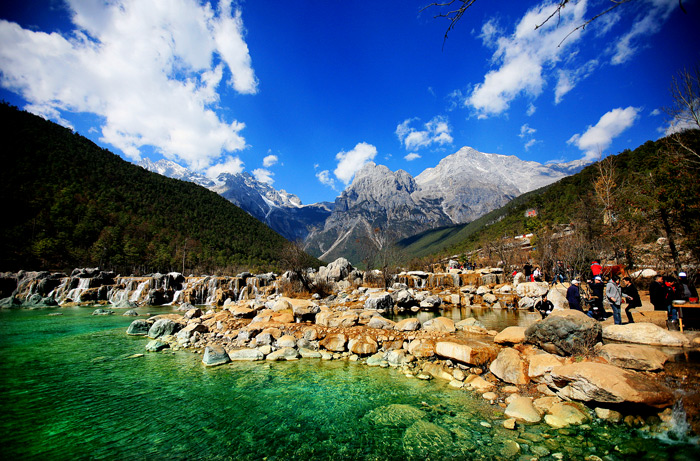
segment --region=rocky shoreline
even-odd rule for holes
[[[456,322],[443,316],[421,323],[415,316],[395,322],[381,315],[386,312],[432,310],[440,306],[482,305],[489,309],[521,308],[550,288],[537,282],[505,284],[500,270],[462,271],[441,274],[403,273],[388,290],[363,286],[366,276],[341,259],[315,274],[333,284],[335,294],[328,297],[291,298],[282,295],[279,284],[288,274],[262,284],[256,276],[238,277],[239,284],[227,282],[233,296],[227,297],[220,278],[209,278],[211,309],[207,312],[187,302],[180,303],[181,314],[164,314],[133,320],[126,333],[150,338],[145,349],[152,352],[184,349],[199,353],[205,366],[218,366],[234,361],[268,361],[308,359],[356,361],[365,365],[398,369],[408,379],[442,379],[457,391],[476,392],[502,413],[502,427],[513,430],[522,425],[542,423],[554,428],[584,425],[596,418],[625,424],[655,434],[674,429],[674,407],[682,401],[693,432],[700,433],[698,392],[699,374],[676,364],[669,349],[688,354],[700,347],[700,339],[695,332],[681,334],[648,322],[623,325],[604,325],[568,307],[555,290],[549,292],[556,308],[552,315],[527,327],[511,326],[500,331],[488,330],[474,317]],[[16,288],[10,299],[40,295],[35,277],[33,292]],[[102,308],[94,313],[107,315],[114,311]],[[154,289],[175,290],[164,283]],[[72,300],[61,305],[76,305]],[[135,307],[135,302],[122,307]]]

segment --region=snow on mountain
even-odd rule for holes
[[[258,181],[246,172],[235,174],[222,173],[215,182],[202,175],[193,172],[169,160],[160,160],[156,162],[144,160],[138,164],[150,171],[166,176],[196,183],[205,187],[221,195],[254,217],[263,222],[289,240],[304,240],[310,231],[322,226],[326,219],[330,215],[332,204],[326,203],[303,205],[300,198],[283,190],[277,191],[269,185]]]
[[[415,178],[420,190],[419,196],[427,198],[441,200],[444,212],[457,224],[471,221],[494,209],[504,205],[514,197],[555,182],[568,175],[560,171],[533,161],[524,161],[513,155],[490,154],[480,152],[470,147],[463,147],[458,151],[442,159],[436,167],[426,169]]]
[[[203,175],[191,171],[170,160],[162,159],[154,162],[149,159],[144,159],[137,164],[138,165],[149,171],[157,173],[167,177],[196,183],[204,187],[210,188],[214,186],[215,182]]]

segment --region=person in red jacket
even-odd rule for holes
[[[591,266],[591,272],[593,277],[599,276],[602,270],[602,266],[596,261],[593,261],[592,265]]]

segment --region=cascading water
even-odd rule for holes
[[[142,296],[143,292],[149,284],[151,280],[152,279],[148,279],[139,283],[137,288],[131,295],[129,299],[130,302],[137,303],[139,302]]]
[[[80,297],[83,292],[89,288],[90,283],[91,279],[87,278],[80,278],[79,280],[78,287],[71,289],[66,296],[65,300],[58,302],[60,303],[73,301],[71,302],[80,302]]]

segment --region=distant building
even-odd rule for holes
[[[538,214],[536,209],[532,208],[533,209],[528,209],[525,213],[525,217],[528,218],[532,217],[536,217],[537,215]]]

